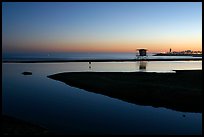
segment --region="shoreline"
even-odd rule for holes
[[[148,58],[146,59],[86,59],[82,60],[84,59],[78,60],[64,60],[66,59],[62,60],[33,60],[25,61],[27,60],[22,61],[21,59],[21,61],[15,60],[14,61],[10,60],[2,61],[2,63],[51,63],[66,62],[127,62],[142,61],[198,61],[203,59],[201,58],[184,58],[170,59],[172,58],[166,59],[152,59]]]
[[[162,107],[178,111],[185,112],[190,112],[201,113],[202,111],[202,70],[173,70],[177,73],[172,73],[138,72],[68,72],[60,73],[48,76],[48,78],[59,81],[63,82],[67,85],[86,90],[86,91],[100,94],[119,99],[127,102],[132,103],[139,105],[158,107]]]

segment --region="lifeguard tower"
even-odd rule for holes
[[[147,57],[147,49],[145,48],[139,48],[141,49],[137,49],[136,55],[136,59],[146,59]]]

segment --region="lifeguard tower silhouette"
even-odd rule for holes
[[[147,57],[147,49],[145,48],[140,48],[136,50],[136,59],[142,59],[140,60],[144,59],[147,59],[148,55]]]

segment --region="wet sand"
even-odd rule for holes
[[[138,72],[75,72],[61,73],[48,76],[49,78],[63,82],[71,86],[83,89],[88,91],[105,95],[110,97],[119,99],[124,101],[141,105],[146,105],[156,107],[163,107],[174,110],[185,112],[202,112],[202,70],[177,70],[176,73],[170,73]]]

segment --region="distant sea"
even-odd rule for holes
[[[3,61],[15,61],[13,60],[23,61],[28,60],[26,61],[33,60],[76,60],[93,59],[135,59],[136,57],[136,53],[75,53],[71,52],[73,53],[3,53],[2,58],[3,56]],[[201,57],[181,56],[152,56],[157,53],[149,53],[147,54],[148,58],[160,59],[161,58],[203,58]]]

